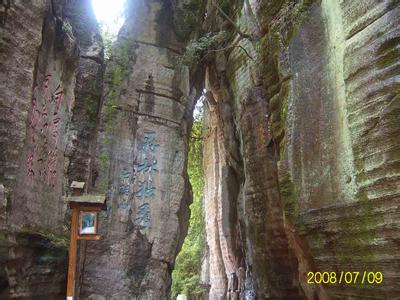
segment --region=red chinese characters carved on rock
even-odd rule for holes
[[[36,86],[33,93],[30,122],[31,146],[31,150],[28,155],[26,165],[27,174],[32,180],[34,176],[39,176],[50,186],[54,187],[57,171],[57,167],[60,131],[61,123],[62,119],[60,115],[60,110],[62,106],[64,98],[63,89],[60,84],[51,84],[52,75],[46,75],[41,86]],[[52,86],[56,86],[52,93],[50,91]]]

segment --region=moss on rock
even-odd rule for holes
[[[40,226],[25,226],[20,229],[21,234],[22,233],[40,236],[52,243],[55,247],[68,248],[69,242],[69,230],[65,229],[62,233],[57,233],[52,231],[48,228],[47,228]]]

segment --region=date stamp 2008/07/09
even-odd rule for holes
[[[364,272],[352,271],[342,271],[338,272],[307,272],[307,284],[342,284],[353,285],[357,284],[366,285],[381,284],[383,281],[383,276],[382,272],[362,271]]]

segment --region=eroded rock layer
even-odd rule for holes
[[[230,261],[240,261],[238,267],[243,267],[246,273],[245,286],[236,285],[238,296],[287,299],[296,297],[312,299],[382,297],[392,298],[399,294],[400,287],[396,280],[398,241],[399,159],[396,152],[400,145],[398,86],[399,3],[395,1],[273,1],[267,4],[256,1],[245,1],[244,5],[233,11],[239,27],[224,52],[208,57],[209,91],[206,146],[204,150],[206,182],[205,193],[205,206],[208,224],[207,230],[209,274],[205,281],[210,287],[210,298],[221,299],[232,293],[229,278],[236,277],[239,281],[243,270],[229,268]],[[384,282],[378,285],[360,284],[320,285],[307,284],[308,272],[377,272],[384,273]],[[235,197],[221,188],[232,179],[221,171],[224,162],[236,171],[234,176],[240,191]],[[214,228],[224,225],[231,230],[239,226],[241,251],[233,252],[234,247],[227,248],[223,241],[231,237],[230,232]],[[215,30],[226,30],[226,22],[220,22]],[[212,268],[218,268],[219,272],[212,272]],[[239,149],[240,155],[238,160],[236,154]],[[241,261],[244,252],[246,261]]]
[[[1,1],[0,9],[0,297],[24,299],[64,299],[69,218],[63,197],[69,194],[68,185],[74,180],[86,182],[86,191],[107,195],[107,210],[101,213],[99,224],[100,241],[80,242],[76,290],[81,299],[168,299],[172,268],[187,230],[191,192],[186,170],[188,146],[194,104],[205,86],[204,198],[207,244],[202,275],[209,299],[394,299],[400,294],[399,274],[400,108],[399,89],[400,2],[396,0],[293,1],[289,0],[201,1],[131,0],[125,5],[126,20],[113,47],[112,54],[105,70],[102,43],[89,0]],[[308,272],[325,272],[361,272],[382,272],[382,284],[308,284]]]
[[[127,19],[121,29],[105,74],[104,104],[99,140],[99,159],[103,163],[97,184],[98,191],[107,191],[107,211],[103,214],[100,224],[101,243],[92,243],[88,247],[81,293],[82,297],[102,297],[116,299],[127,297],[142,299],[167,299],[171,282],[170,276],[176,256],[187,230],[191,192],[186,171],[189,132],[192,120],[191,112],[198,92],[189,81],[189,68],[180,62],[184,45],[175,31],[173,6],[167,1],[131,1],[126,9]]]
[[[100,102],[102,75],[103,46],[90,1],[7,1],[0,4],[1,8],[1,108],[1,168],[2,238],[1,276],[3,281],[1,295],[5,298],[31,299],[35,298],[58,299],[65,295],[68,230],[65,215],[67,207],[63,199],[72,180],[89,181],[91,172],[88,157],[95,137],[96,115]],[[93,109],[92,118],[85,123],[86,114],[79,118],[85,109]],[[85,146],[75,145],[76,135]],[[90,75],[91,90],[87,87]],[[78,164],[85,166],[78,171]],[[88,160],[81,163],[79,157]]]

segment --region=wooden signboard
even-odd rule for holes
[[[100,236],[98,234],[98,213],[103,209],[105,209],[105,196],[91,195],[86,194],[86,195],[77,196],[78,192],[74,191],[74,196],[67,198],[69,205],[72,210],[71,231],[70,236],[69,259],[67,285],[67,300],[74,300],[75,281],[77,246],[78,240],[100,240]],[[83,189],[83,184],[77,185]],[[74,187],[78,184],[73,182]]]

